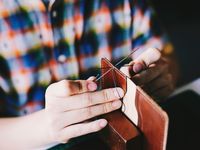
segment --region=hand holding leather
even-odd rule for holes
[[[169,64],[167,60],[161,56],[161,54],[159,50],[153,48],[149,48],[136,59],[133,61],[129,63],[129,72],[125,71],[124,72],[122,68],[122,71],[131,78],[134,82],[135,83],[140,86],[151,96],[157,101],[159,101],[163,100],[173,92],[174,86],[171,73],[170,73],[168,68]]]

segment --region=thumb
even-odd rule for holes
[[[133,65],[133,70],[136,74],[137,73],[143,70],[144,69],[148,68],[147,67],[153,63],[154,63],[160,59],[161,55],[161,53],[158,49],[154,48],[150,48],[148,49],[133,61],[129,64],[132,65]]]

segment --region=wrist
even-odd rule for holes
[[[50,134],[52,133],[51,131],[50,122],[48,118],[48,114],[46,110],[44,109],[39,111],[38,111],[36,115],[37,115],[38,121],[39,122],[38,125],[38,131],[41,143],[41,144],[40,148],[43,149],[47,149],[53,146],[59,144],[51,137],[54,137]]]
[[[43,109],[39,111],[37,115],[38,115],[39,124],[38,129],[40,130],[38,130],[40,134],[40,138],[42,142],[42,143],[46,144],[50,144],[54,142],[52,138],[51,139],[50,131],[49,122],[47,113],[45,109]]]
[[[28,147],[30,146],[32,147],[37,149],[38,148],[43,147],[47,145],[51,144],[52,140],[50,139],[49,132],[48,122],[46,113],[45,109],[43,109],[39,111],[29,115],[23,117],[20,119],[25,119],[24,121],[28,122],[27,126],[28,126],[29,131],[27,131],[31,136],[32,141],[33,145],[30,144]]]

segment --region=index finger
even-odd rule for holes
[[[95,82],[94,81],[84,80],[63,80],[52,84],[47,88],[46,92],[46,96],[51,96],[63,98],[70,96],[87,92],[95,91],[97,88],[97,86]]]

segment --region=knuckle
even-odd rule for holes
[[[92,108],[90,107],[86,108],[83,109],[83,114],[85,114],[84,117],[85,115],[87,119],[88,118],[92,116],[93,115],[92,110]]]
[[[70,95],[72,92],[72,96],[74,94],[79,94],[83,93],[87,91],[87,87],[86,82],[85,80],[77,80],[73,81],[69,80],[68,83],[68,87],[67,88],[69,89]]]
[[[76,86],[78,90],[78,93],[86,92],[87,90],[87,84],[86,80],[78,80],[74,83],[76,83]]]
[[[113,98],[111,99],[111,97],[118,97],[120,98],[120,96],[118,92],[118,89],[116,88],[112,88],[112,90],[111,88],[109,92],[107,92],[107,99],[111,100],[113,100]],[[111,95],[112,93],[112,96]]]
[[[104,104],[103,107],[103,112],[105,113],[109,112],[109,107],[110,103],[106,103],[108,104]]]
[[[110,90],[107,95],[107,97],[109,100],[113,100],[117,98],[121,98],[121,96],[119,92],[119,89],[117,88],[114,88],[110,89]],[[112,95],[111,96],[111,94],[112,94]],[[113,97],[114,97],[114,98],[113,99]]]
[[[102,92],[104,100],[104,101],[108,101],[109,100],[109,96],[108,92],[109,94],[108,90],[110,89],[105,89],[107,90],[103,90]],[[112,92],[113,92],[113,91],[112,90]]]
[[[83,105],[86,106],[91,106],[92,104],[92,100],[91,93],[86,93],[82,94],[83,96]]]
[[[60,87],[63,92],[63,96],[69,96],[72,91],[71,86],[71,82],[68,80],[61,80],[60,83]]]

